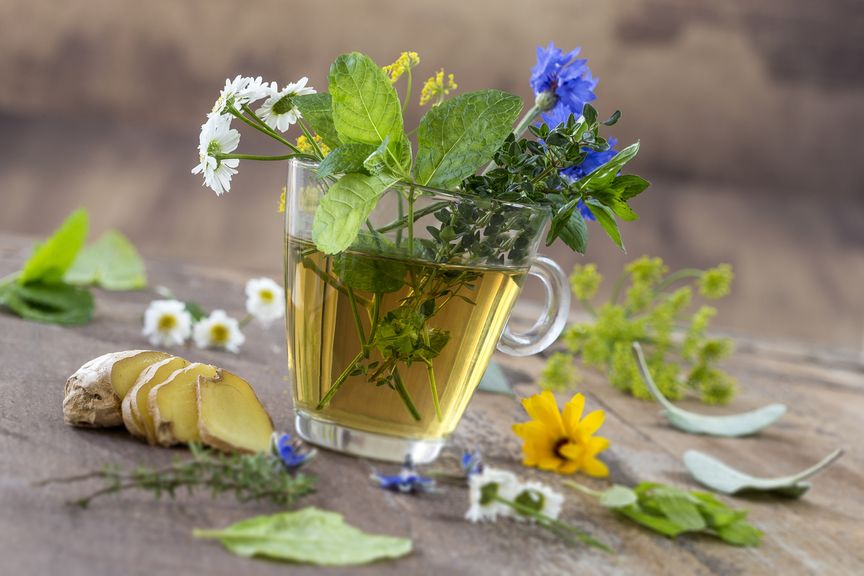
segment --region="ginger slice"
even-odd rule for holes
[[[155,437],[158,444],[165,446],[199,441],[197,398],[196,388],[198,376],[215,377],[217,369],[211,365],[194,363],[172,374],[167,380],[151,389],[148,395],[148,402],[154,426]]]
[[[198,428],[202,442],[221,451],[253,453],[269,450],[273,428],[272,420],[249,383],[237,376],[223,369],[217,369],[215,377],[200,377],[197,382]]]
[[[123,424],[121,402],[142,371],[150,365],[170,356],[163,352],[143,350],[131,350],[106,354],[86,363],[68,379],[65,385],[63,406],[64,420],[68,425],[87,427],[101,427],[118,426]]]
[[[156,443],[155,429],[148,402],[148,394],[151,389],[165,381],[177,371],[189,365],[188,361],[179,357],[169,357],[146,368],[139,376],[134,385],[124,398],[121,407],[123,422],[130,433],[139,438],[145,439],[152,444]]]

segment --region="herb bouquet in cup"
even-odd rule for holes
[[[419,104],[431,106],[415,129],[406,132],[402,116],[412,97],[412,70],[420,63],[416,53],[404,53],[394,64],[381,68],[370,57],[356,52],[339,56],[330,67],[328,92],[315,92],[304,79],[279,89],[278,84],[241,76],[227,82],[200,133],[200,164],[193,169],[218,194],[228,191],[240,160],[289,160],[289,174],[284,203],[286,215],[285,256],[288,355],[293,381],[298,433],[313,443],[371,457],[400,461],[409,453],[417,463],[435,459],[447,435],[455,428],[496,347],[516,355],[535,354],[556,340],[569,310],[569,293],[562,272],[552,261],[537,255],[538,246],[560,240],[577,252],[585,252],[589,220],[595,220],[618,245],[623,247],[617,221],[637,218],[627,202],[649,186],[640,176],[621,174],[622,168],[638,152],[638,143],[616,151],[600,131],[620,119],[618,111],[602,122],[590,103],[596,83],[584,61],[551,46],[539,49],[531,80],[536,102],[525,112],[520,97],[493,89],[450,96],[457,84],[441,70],[422,87]],[[547,311],[526,334],[511,334],[504,324],[528,274],[539,276],[547,290]],[[240,135],[231,125],[236,120],[284,145],[283,154],[264,156],[237,153]],[[296,124],[302,134],[290,141],[283,133]],[[402,100],[396,88],[404,78]]]

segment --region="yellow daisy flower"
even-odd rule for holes
[[[522,404],[532,421],[513,425],[513,431],[524,440],[523,449],[523,465],[564,474],[571,474],[580,471],[595,477],[606,477],[609,473],[607,466],[597,458],[598,454],[608,448],[610,444],[607,438],[592,436],[602,425],[605,419],[605,412],[601,410],[593,411],[582,418],[586,398],[581,394],[575,394],[560,413],[554,395],[547,390],[541,393],[522,400]]]

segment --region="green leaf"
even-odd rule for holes
[[[625,202],[638,195],[649,187],[650,183],[642,177],[634,175],[622,175],[614,178],[611,187],[617,191],[619,199]]]
[[[616,485],[602,492],[599,498],[599,503],[605,507],[614,509],[621,508],[635,504],[638,500],[637,494],[630,488],[620,485]]]
[[[145,267],[136,249],[124,235],[115,230],[108,230],[96,242],[81,251],[71,267],[66,273],[64,280],[71,284],[96,284],[108,290],[131,290],[144,288],[147,284]]]
[[[706,528],[706,523],[695,503],[688,493],[672,487],[661,487],[652,491],[652,495],[656,504],[665,516],[685,531],[697,531]]]
[[[684,532],[678,525],[664,517],[651,514],[642,510],[636,505],[632,505],[627,507],[616,509],[617,512],[639,524],[670,538],[673,538]]]
[[[558,232],[558,235],[566,245],[576,252],[583,254],[586,252],[588,235],[587,226],[580,211],[576,208],[571,212],[569,217],[565,222]]]
[[[345,523],[340,514],[310,507],[297,511],[254,517],[234,524],[223,530],[193,530],[193,537],[219,540],[230,552],[243,557],[256,556],[279,560],[329,566],[360,565],[383,559],[399,558],[411,552],[413,543],[408,539],[366,533]]]
[[[512,127],[522,108],[522,100],[517,96],[496,90],[485,90],[461,95],[432,108],[421,120],[418,130],[418,149],[415,171],[418,182],[422,184],[447,189],[451,188],[476,171],[481,165],[490,160],[495,152],[512,131]]]
[[[718,536],[727,543],[739,546],[758,547],[761,543],[763,532],[754,526],[744,521],[739,521],[720,528],[716,530]]]
[[[591,199],[587,199],[586,204],[591,212],[596,217],[597,221],[606,232],[609,237],[615,242],[622,251],[626,252],[613,212],[607,207],[598,201]]]
[[[24,266],[17,279],[20,284],[25,284],[33,282],[52,283],[59,283],[68,269],[72,264],[85,242],[88,230],[88,216],[86,210],[78,209],[68,216],[61,226],[47,239],[36,246],[33,254]]]
[[[333,121],[341,141],[369,144],[377,147],[389,137],[389,150],[396,159],[401,153],[404,139],[402,111],[397,93],[386,75],[372,59],[362,53],[354,52],[339,56],[331,66],[329,76],[329,85],[332,98]]]
[[[336,254],[348,248],[354,241],[362,225],[373,209],[380,195],[393,183],[394,179],[384,176],[370,176],[350,172],[333,184],[322,199],[316,212],[313,224],[313,239],[320,250],[327,254]]]
[[[367,144],[349,143],[340,146],[332,150],[321,162],[317,171],[317,178],[322,179],[332,175],[364,171],[364,161],[375,151],[375,147]]]
[[[190,301],[185,302],[185,308],[192,318],[193,322],[197,322],[204,318],[208,316],[207,312],[201,305],[196,302]]]
[[[478,390],[486,392],[501,394],[513,397],[515,395],[503,370],[497,362],[491,360],[478,386]]]
[[[617,123],[621,116],[621,112],[617,109],[611,116],[601,123],[607,126],[612,126]]]
[[[334,260],[334,272],[344,284],[354,289],[372,293],[387,293],[397,291],[403,287],[406,270],[405,265],[393,260],[381,260],[346,252],[337,255]]]
[[[300,111],[303,118],[328,147],[334,149],[342,145],[333,121],[331,94],[326,92],[293,97],[293,101]]]
[[[93,311],[93,299],[88,289],[63,283],[56,283],[46,284],[39,282],[32,282],[27,284],[17,284],[13,283],[5,286],[0,297],[0,301],[12,311],[24,319],[28,320],[55,324],[72,325],[85,324],[91,320]]]

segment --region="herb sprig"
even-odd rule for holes
[[[302,474],[289,474],[280,458],[270,453],[244,454],[225,454],[205,448],[198,444],[190,444],[191,459],[176,459],[170,465],[159,468],[140,466],[131,470],[125,470],[120,466],[109,466],[103,469],[75,476],[49,479],[36,484],[41,485],[74,483],[97,479],[104,481],[104,487],[68,503],[85,508],[96,498],[131,490],[150,491],[157,500],[165,496],[173,499],[178,490],[184,489],[191,494],[200,489],[208,490],[213,497],[226,493],[232,494],[240,502],[264,500],[283,506],[292,504],[299,498],[314,491],[315,478]]]

